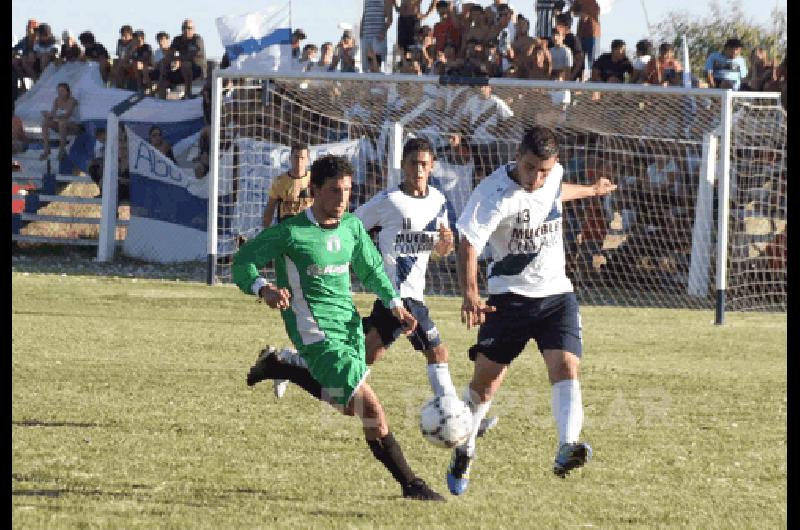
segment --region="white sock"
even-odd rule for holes
[[[491,399],[480,404],[477,400],[477,396],[474,396],[471,389],[468,385],[464,393],[464,401],[469,407],[473,414],[473,426],[471,435],[465,443],[460,447],[466,449],[467,454],[471,457],[475,455],[477,435],[481,422],[489,410],[491,403]]]
[[[457,392],[452,381],[449,371],[447,363],[427,364],[427,375],[432,389],[435,396],[441,396],[446,394],[457,395]]]
[[[579,381],[576,378],[559,381],[552,385],[552,410],[557,426],[559,438],[559,445],[566,443],[576,443],[581,431],[583,420],[583,414],[582,401]]]

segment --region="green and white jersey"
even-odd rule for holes
[[[347,212],[335,228],[322,228],[315,219],[309,208],[300,213],[264,230],[242,246],[234,256],[232,268],[233,280],[242,291],[249,294],[256,294],[265,281],[258,272],[274,259],[278,287],[288,288],[292,294],[290,308],[282,312],[287,332],[295,346],[299,348],[325,340],[347,342],[353,326],[360,326],[360,318],[351,297],[350,266],[364,286],[376,294],[388,308],[397,295],[383,268],[382,259],[360,220]]]

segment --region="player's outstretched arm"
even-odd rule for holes
[[[594,184],[588,185],[582,185],[564,182],[561,186],[561,203],[573,200],[592,197],[603,196],[609,194],[617,189],[617,185],[606,178],[600,178]]]
[[[477,256],[477,251],[466,238],[462,238],[458,251],[458,275],[463,299],[461,311],[461,320],[469,328],[482,324],[485,320],[485,314],[496,309],[492,306],[487,306],[480,296],[479,292],[477,275],[478,271]]]

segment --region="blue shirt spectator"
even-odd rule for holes
[[[727,40],[722,52],[714,52],[709,55],[705,65],[705,69],[710,88],[731,88],[738,91],[739,90],[743,79],[747,77],[748,71],[745,59],[741,56],[742,44],[739,39],[733,38]]]

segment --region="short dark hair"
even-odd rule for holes
[[[352,176],[354,172],[352,166],[348,160],[343,156],[329,154],[321,157],[314,161],[310,168],[311,176],[311,184],[318,188],[324,186],[326,180],[341,177],[347,175]]]
[[[156,35],[156,41],[161,40],[162,37],[169,38],[169,34],[168,33],[163,31],[159,31]]]
[[[662,42],[659,48],[659,50],[660,54],[664,54],[669,51],[674,51],[674,46],[670,43],[666,42]]]
[[[308,151],[308,146],[306,143],[300,142],[293,142],[290,149],[290,153],[294,153],[299,151],[304,150]]]
[[[127,33],[125,32],[133,33],[133,29],[131,25],[126,24],[126,25],[121,26],[120,30],[120,34]]]
[[[558,140],[554,132],[549,128],[542,126],[536,126],[526,129],[519,145],[519,153],[530,153],[542,159],[548,159],[558,155]]]
[[[401,160],[404,160],[413,153],[418,152],[427,152],[431,153],[433,159],[435,159],[435,152],[431,142],[424,138],[412,138],[407,140],[403,147]]]
[[[626,45],[625,41],[621,39],[613,39],[611,43],[611,51],[616,50]]]
[[[63,86],[66,90],[69,96],[70,95],[71,97],[71,90],[70,85],[66,82],[61,82],[57,84],[57,88],[61,87]]]
[[[724,46],[725,48],[729,49],[742,48],[743,46],[742,41],[738,38],[733,37],[727,40]]]
[[[636,43],[636,50],[639,55],[652,55],[652,42],[647,39],[642,39]]]
[[[572,25],[572,17],[570,13],[562,13],[556,16],[556,24],[564,26],[569,29]]]
[[[95,38],[92,32],[88,31],[84,31],[79,35],[78,40],[82,43],[94,44],[95,42]]]

